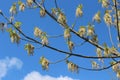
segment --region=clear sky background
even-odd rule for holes
[[[57,52],[44,47],[45,48],[35,49],[34,56],[28,56],[27,52],[24,49],[24,45],[28,42],[20,41],[22,42],[18,45],[11,43],[8,32],[0,32],[0,80],[111,80],[116,79],[115,76],[116,76],[112,70],[111,69],[103,71],[97,72],[88,71],[80,69],[79,74],[73,73],[69,71],[68,71],[66,63],[64,62],[59,63],[50,65],[48,71],[44,71],[39,63],[39,57],[44,56],[51,61],[55,61],[64,58],[66,55],[61,54]],[[47,32],[48,35],[56,35],[63,34],[63,28],[47,15],[45,18],[41,18],[39,14],[39,9],[30,9],[26,8],[24,12],[20,12],[15,16],[15,20],[17,21],[21,21],[22,23],[21,29],[25,34],[34,38],[35,38],[33,34],[34,27],[37,26],[42,30],[46,32]],[[94,15],[98,10],[102,11],[102,15],[104,14],[103,10],[97,0],[57,0],[60,7],[66,15],[67,19],[67,23],[71,26],[74,22],[76,17],[75,16],[75,11],[77,6],[82,3],[83,5],[83,13],[84,11],[83,17],[79,18],[76,23],[75,30],[78,30],[79,26],[83,25],[86,26],[92,19]],[[109,39],[108,35],[107,28],[104,22],[102,21],[103,22],[99,24],[95,23],[95,29],[97,34],[101,34],[97,37],[99,38],[99,42],[101,45],[105,42],[111,45]],[[78,53],[85,55],[96,55],[95,51],[95,47],[88,43],[86,43],[86,44],[80,47],[76,47],[73,52]],[[54,47],[68,51],[67,46],[63,37],[59,37],[61,38],[50,38],[49,41],[50,45]],[[7,17],[11,17],[10,16],[9,10],[13,2],[18,1],[16,0],[0,0],[0,8]],[[75,57],[71,57],[73,58],[68,59],[79,65],[84,67],[88,67],[91,68],[90,61],[90,60]],[[54,0],[45,0],[45,4],[46,8],[50,11],[51,8],[55,7]],[[76,44],[80,44],[84,40],[77,38],[79,37],[73,37],[72,39]],[[6,21],[1,15],[0,18],[0,22],[6,22]],[[32,44],[38,48],[42,46],[34,44]],[[116,34],[115,31],[114,34]],[[113,38],[116,39],[116,37]]]

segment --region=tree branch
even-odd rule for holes
[[[67,54],[73,56],[84,58],[86,58],[91,59],[89,58],[94,59],[98,59],[103,58],[107,59],[114,58],[120,58],[120,56],[106,56],[100,57],[92,56],[88,56],[80,55],[80,53],[76,54],[69,52],[63,51],[59,49],[52,47],[48,45],[46,45],[44,46],[50,49],[54,50],[61,53]],[[2,13],[0,13],[14,28],[23,36],[27,39],[38,44],[42,45],[42,43],[24,34],[21,30],[16,27],[15,27],[14,23],[13,23]],[[88,42],[101,49],[104,50],[104,48],[103,48],[97,44],[92,42],[92,41],[80,36],[79,35],[78,33],[71,29],[72,32],[75,33],[75,34],[83,39]],[[48,14],[52,16],[50,13]],[[55,20],[57,19],[55,18],[54,18]],[[59,23],[59,22],[58,21],[58,23]]]
[[[115,9],[116,13],[116,17],[117,23],[117,28],[118,40],[120,43],[120,32],[119,23],[118,14],[117,1],[115,0],[115,6],[114,4],[116,11]]]
[[[95,43],[88,39],[79,35],[78,32],[74,31],[71,27],[70,30],[70,31],[75,34],[79,37],[84,40],[97,47],[101,49],[102,50],[104,50],[104,48],[99,45],[96,43]],[[65,27],[66,25],[69,29],[69,26],[67,24],[65,25],[57,21],[57,19],[50,13],[41,5],[35,0],[34,3],[41,8],[44,9],[47,14],[54,20],[61,25]]]

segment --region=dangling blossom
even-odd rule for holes
[[[66,62],[68,66],[68,70],[72,71],[70,72],[74,72],[78,73],[79,72],[78,68],[79,69],[78,65],[75,64],[67,60]]]
[[[70,33],[70,29],[68,28],[64,30],[64,38],[70,38],[71,37]]]
[[[61,11],[58,16],[58,17],[57,21],[64,25],[65,23],[66,25],[66,17]]]
[[[98,48],[96,49],[97,57],[102,57],[102,52],[100,48]],[[98,59],[103,62],[103,59],[101,58]]]
[[[98,69],[99,67],[99,65],[94,61],[90,62],[92,63],[92,68],[94,69]]]
[[[78,7],[76,9],[76,17],[81,17],[83,14],[82,8],[83,8],[82,4],[78,5]]]
[[[17,31],[13,31],[13,30],[9,32],[10,34],[10,38],[12,43],[16,43],[19,44],[20,40],[20,36],[15,32]]]
[[[120,78],[120,70],[118,71],[117,72],[117,78]]]
[[[22,11],[26,10],[25,9],[25,4],[23,3],[22,2],[19,6],[19,10]]]
[[[49,65],[49,61],[44,57],[42,56],[40,59],[40,63],[42,66],[43,70],[48,70]]]
[[[48,39],[46,33],[43,33],[41,38],[42,40],[42,45],[45,46],[43,45],[48,45]]]
[[[106,11],[104,15],[104,20],[107,25],[110,26],[112,25],[112,18],[109,11]]]
[[[35,27],[34,30],[34,35],[37,37],[41,37],[42,33],[42,29],[41,31],[38,27]]]
[[[40,16],[43,17],[46,15],[45,9],[40,9]]]
[[[10,10],[9,10],[12,15],[17,14],[17,12],[16,3],[15,3],[11,6]]]
[[[85,36],[86,34],[86,28],[84,26],[80,26],[79,30],[78,31],[79,35],[81,36]]]
[[[107,8],[108,8],[109,4],[109,1],[107,0],[102,0],[102,7]]]
[[[94,15],[93,20],[94,21],[95,21],[99,23],[101,22],[100,13],[100,11],[99,11]]]
[[[34,46],[28,43],[29,44],[26,44],[24,48],[25,48],[26,51],[27,49],[28,55],[33,55],[34,51]]]
[[[27,0],[27,2],[28,6],[32,6],[33,2],[33,0]]]
[[[93,25],[89,24],[88,25],[87,35],[89,36],[93,36],[95,32],[94,29]]]
[[[68,45],[70,52],[74,47],[74,43],[72,41],[68,41]]]

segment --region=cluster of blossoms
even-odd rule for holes
[[[35,27],[34,30],[34,36],[38,37],[43,41],[41,42],[43,46],[46,45],[48,45],[48,40],[47,35],[44,31],[43,33],[42,30],[41,30],[37,27]]]

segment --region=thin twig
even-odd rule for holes
[[[83,42],[79,44],[75,44],[75,46],[79,46],[79,47],[85,44],[87,41],[83,41]]]
[[[109,36],[112,46],[114,46],[114,45],[111,32],[110,27],[108,25],[108,30]]]
[[[80,69],[82,69],[90,71],[101,71],[106,70],[119,63],[120,63],[120,61],[117,62],[112,65],[110,65],[106,67],[95,69],[90,69],[82,67],[79,66]]]
[[[71,55],[69,55],[63,59],[53,62],[50,62],[50,64],[54,64],[62,62],[68,59]]]
[[[49,35],[46,37],[51,38],[55,38],[62,37],[64,35],[62,34],[58,35],[50,36]]]

